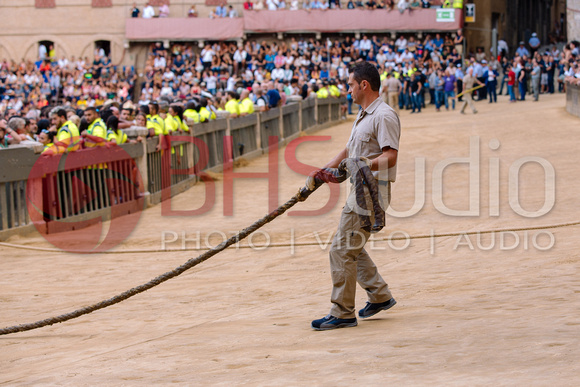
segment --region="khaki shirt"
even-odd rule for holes
[[[383,153],[382,148],[389,147],[399,151],[400,127],[400,123],[399,118],[394,110],[380,99],[379,97],[368,106],[366,110],[360,110],[354,123],[350,138],[346,146],[349,158],[358,157],[362,156],[371,159],[375,159]],[[379,187],[383,200],[387,205],[390,200],[390,188],[386,182],[394,182],[396,179],[396,164],[387,170],[375,171],[372,173],[379,182]],[[347,206],[351,208],[357,207],[354,204],[356,200],[354,196],[354,190],[352,190],[347,201]]]
[[[389,78],[385,81],[385,86],[387,90],[389,93],[394,92],[399,92],[400,88],[402,87],[401,82],[397,79],[393,77]]]
[[[475,77],[469,75],[465,75],[463,81],[464,89],[467,90],[473,88],[475,83],[476,79]]]

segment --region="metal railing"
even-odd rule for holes
[[[190,131],[175,135],[150,138],[140,143],[85,149],[57,156],[42,156],[27,148],[11,148],[0,151],[0,239],[25,228],[35,226],[40,232],[51,233],[89,226],[95,215],[111,211],[113,207],[120,209],[114,214],[123,214],[141,210],[146,205],[160,202],[176,192],[180,192],[196,182],[201,171],[221,167],[224,163],[243,157],[253,157],[268,151],[269,138],[276,135],[279,143],[290,141],[302,132],[336,122],[340,119],[340,105],[343,101],[336,99],[319,100],[310,99],[267,111],[233,119],[220,119],[190,126]]]

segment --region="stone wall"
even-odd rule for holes
[[[566,101],[566,110],[571,114],[576,116],[580,118],[580,86],[567,84],[566,87],[567,92],[566,93],[567,96]]]
[[[1,0],[0,5],[0,14],[2,18],[2,27],[0,33],[0,59],[9,59],[18,60],[23,59],[36,60],[38,56],[39,41],[45,40],[55,42],[56,57],[86,56],[92,60],[96,40],[106,40],[111,42],[112,63],[134,64],[130,57],[125,40],[125,19],[130,17],[133,2],[124,0],[111,0],[111,7],[104,6],[92,7],[93,2],[88,0],[57,0],[54,7],[37,7],[37,0]],[[191,4],[196,4],[200,16],[207,17],[209,9],[203,0],[170,0],[170,17],[186,17]],[[137,5],[142,11],[146,1],[138,0]],[[241,9],[241,1],[228,1]]]
[[[580,41],[580,0],[567,0],[567,35],[568,41],[575,40]]]

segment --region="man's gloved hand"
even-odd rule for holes
[[[341,162],[338,167],[339,170],[346,171],[349,173],[352,173],[352,171],[348,171],[347,164],[348,166],[348,162],[351,162],[356,160],[364,162],[371,170],[372,166],[372,160],[362,156],[359,156],[361,157],[351,159],[347,158],[341,161]]]
[[[359,159],[364,162],[365,162],[365,164],[370,168],[368,169],[372,169],[372,160],[369,159],[365,157],[361,156],[360,155]]]
[[[310,173],[306,180],[305,188],[310,191],[314,191],[317,187],[325,183],[341,183],[346,180],[347,177],[346,170],[342,170],[335,168],[322,168],[314,171]]]
[[[307,178],[305,184],[305,186],[308,190],[313,191],[315,188],[316,180],[315,182],[315,177],[319,170],[314,170]]]

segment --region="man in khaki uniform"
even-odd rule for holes
[[[360,226],[359,212],[364,211],[358,207],[354,190],[352,189],[342,213],[337,232],[333,240],[330,252],[330,262],[333,287],[331,297],[332,307],[328,316],[312,321],[312,329],[323,330],[356,326],[357,322],[355,314],[355,295],[357,282],[365,289],[369,300],[364,308],[359,311],[359,317],[364,318],[370,317],[383,310],[389,309],[396,304],[386,283],[378,272],[377,268],[364,248],[370,234]],[[348,83],[354,103],[359,104],[361,109],[354,123],[350,138],[346,146],[324,168],[337,168],[341,161],[347,158],[361,157],[369,166],[379,184],[379,189],[384,210],[388,207],[390,200],[390,185],[396,179],[396,164],[399,145],[400,131],[399,117],[394,110],[383,102],[379,94],[381,82],[377,69],[369,63],[361,62],[355,66],[351,72]],[[306,187],[310,190],[314,189],[314,172],[306,181]]]
[[[386,96],[385,102],[399,114],[399,95],[402,88],[401,82],[393,76],[391,72],[389,72],[386,79],[383,82],[383,92]]]
[[[463,92],[464,102],[460,111],[461,114],[465,114],[464,111],[468,104],[474,114],[478,113],[473,103],[471,92],[464,93],[468,90],[473,88],[475,83],[477,83],[480,85],[484,85],[478,80],[473,75],[473,68],[470,68],[468,72],[464,77],[463,82]]]

